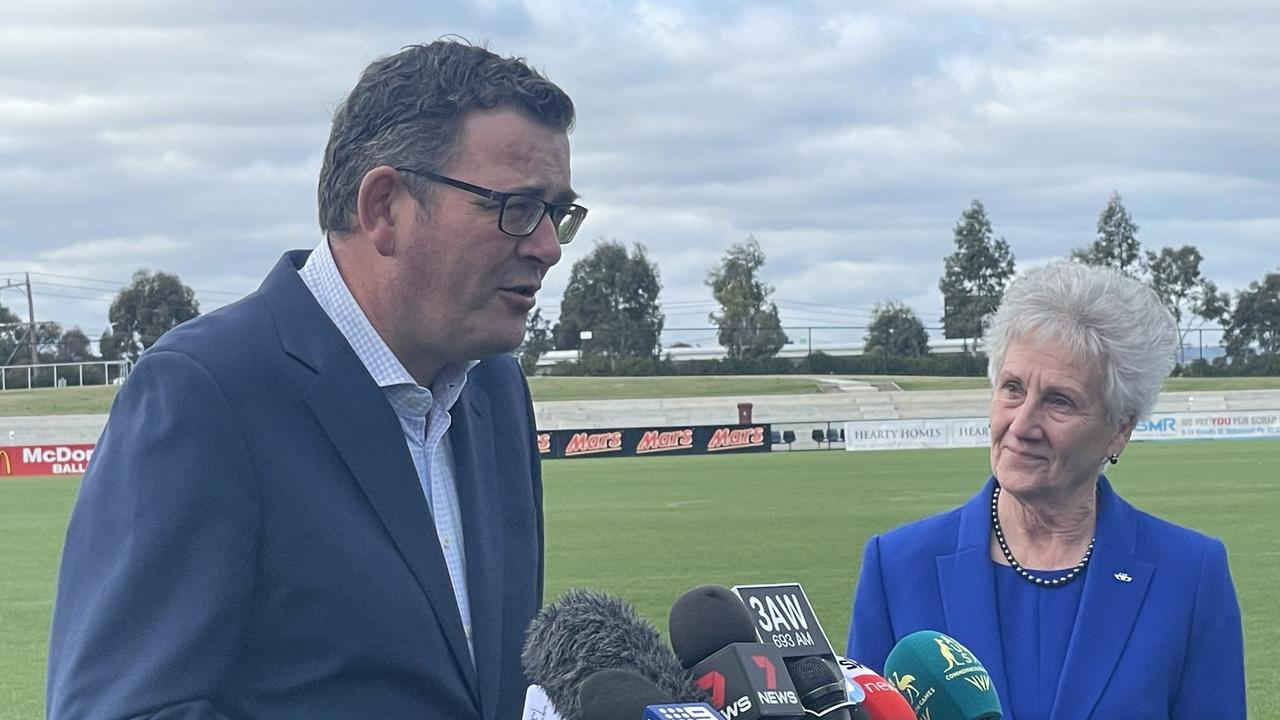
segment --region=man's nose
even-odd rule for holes
[[[517,253],[524,257],[532,257],[536,259],[548,268],[558,263],[562,256],[562,247],[558,241],[557,230],[549,214],[543,217],[530,235],[520,239],[517,245]]]

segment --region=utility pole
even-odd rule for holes
[[[32,293],[32,288],[29,273],[24,273],[25,278],[25,282],[21,283],[17,283],[10,280],[5,282],[5,285],[0,286],[0,290],[15,287],[20,287],[25,286],[26,290],[28,305],[28,317],[29,321],[28,328],[26,335],[26,340],[28,347],[29,364],[35,365],[37,360],[36,352],[35,339],[36,328],[34,318],[34,307]]]
[[[35,366],[37,359],[35,341],[36,326],[35,326],[31,283],[29,273],[24,273],[27,294],[29,321],[29,329],[27,338],[29,351],[29,364]]]

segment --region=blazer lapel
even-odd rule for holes
[[[468,590],[482,713],[487,718],[494,717],[499,690],[503,639],[516,643],[503,628],[504,528],[506,524],[502,518],[504,506],[495,458],[493,421],[488,399],[482,388],[469,382],[462,396],[451,413],[450,440],[453,450],[457,485],[463,523]]]
[[[1134,626],[1154,572],[1154,566],[1135,557],[1137,517],[1133,508],[1115,494],[1105,477],[1099,479],[1099,505],[1095,549],[1085,576],[1085,585],[1057,692],[1050,714],[1050,720],[1083,720],[1089,717],[1113,674]]]
[[[982,662],[1005,703],[1006,675],[997,612],[994,569],[989,550],[990,520],[990,503],[993,481],[989,479],[982,490],[962,507],[956,554],[937,556],[936,563],[947,632],[963,644]]]
[[[289,253],[265,281],[261,290],[278,315],[277,324],[285,350],[317,372],[316,380],[303,397],[343,459],[426,596],[447,641],[454,663],[473,695],[477,697],[475,672],[433,521],[396,416],[359,359],[295,273],[308,253]],[[440,662],[439,658],[424,658],[424,662]]]

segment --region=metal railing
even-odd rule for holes
[[[128,375],[133,362],[127,360],[95,361],[12,365],[0,367],[0,391],[38,388],[43,387],[75,387],[118,384]]]

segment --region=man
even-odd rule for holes
[[[172,330],[141,358],[121,391],[85,478],[68,532],[53,618],[47,703],[52,718],[506,718],[518,716],[526,684],[518,660],[524,628],[541,603],[543,556],[540,472],[527,385],[509,352],[518,345],[537,289],[586,214],[571,190],[567,133],[575,115],[569,97],[522,62],[454,41],[440,41],[373,62],[335,115],[319,183],[320,221],[326,237],[313,252],[288,252],[254,295]]]

